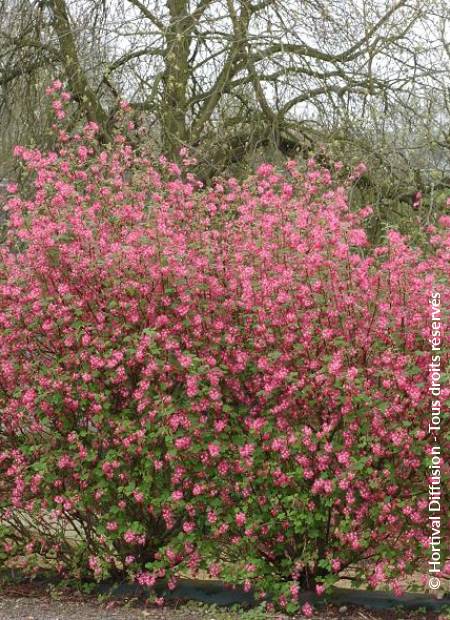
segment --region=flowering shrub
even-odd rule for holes
[[[73,576],[127,574],[148,586],[167,575],[170,588],[178,571],[206,569],[212,575],[272,595],[280,606],[293,612],[300,588],[315,587],[320,592],[349,568],[373,586],[407,575],[425,560],[429,532],[427,507],[430,401],[428,389],[430,293],[434,288],[444,300],[448,293],[449,251],[448,216],[429,230],[434,256],[426,258],[395,231],[389,231],[384,247],[369,247],[363,227],[371,207],[353,213],[348,210],[345,187],[337,186],[331,173],[310,162],[307,174],[300,174],[292,161],[282,173],[264,164],[242,185],[232,178],[205,189],[187,170],[162,159],[157,162],[118,133],[112,146],[101,146],[95,139],[97,127],[91,123],[72,137],[59,128],[59,148],[50,154],[18,147],[15,152],[35,178],[31,196],[22,196],[11,186],[7,243],[1,250],[0,281],[0,555],[30,568],[47,557],[64,573]],[[61,122],[67,97],[57,83],[49,92]],[[348,180],[349,185],[365,169],[359,166]],[[449,398],[450,391],[443,381],[442,402]],[[443,372],[449,364],[446,353],[441,360]],[[442,434],[442,453],[450,446]]]

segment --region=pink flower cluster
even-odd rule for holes
[[[195,574],[199,570],[276,596],[282,609],[295,604],[300,588],[322,588],[350,568],[376,585],[412,572],[423,562],[428,531],[426,491],[428,486],[427,437],[428,420],[429,296],[433,288],[449,299],[450,243],[447,217],[430,230],[431,255],[425,255],[394,230],[388,233],[384,245],[372,248],[363,229],[371,208],[350,211],[345,189],[334,182],[331,172],[311,161],[303,174],[292,161],[282,171],[264,163],[248,181],[224,180],[205,187],[184,167],[153,159],[143,145],[138,153],[121,133],[108,149],[96,141],[97,127],[91,123],[79,134],[60,133],[60,142],[50,154],[18,147],[15,151],[35,177],[32,193],[14,191],[6,204],[9,215],[7,243],[0,248],[0,547],[7,558],[23,556],[26,546],[35,542],[33,554],[54,558],[67,574],[91,573],[95,578],[120,569],[145,584],[183,569]],[[57,116],[65,109],[61,84],[50,88]],[[75,554],[64,533],[77,526],[80,552]],[[37,525],[27,533],[15,510],[26,511]],[[43,526],[49,513],[60,526],[55,534]],[[441,402],[450,398],[449,386],[442,386]],[[358,165],[353,174],[355,180],[366,170]],[[442,368],[448,368],[448,354],[442,354]],[[443,477],[448,481],[448,465],[443,465]]]

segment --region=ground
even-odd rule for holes
[[[94,597],[71,592],[62,592],[58,590],[48,590],[44,592],[29,584],[21,586],[4,586],[0,595],[0,620],[266,620],[287,620],[285,616],[263,614],[260,610],[234,611],[191,603],[175,605],[165,609],[158,609],[154,607],[147,607],[142,603],[124,600],[118,601],[100,601]],[[314,620],[377,620],[442,620],[450,618],[450,616],[438,615],[421,611],[412,612],[396,611],[370,612],[361,608],[349,608],[344,606],[339,608],[330,607],[314,616]]]

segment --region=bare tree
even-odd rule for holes
[[[435,64],[449,48],[442,28],[448,17],[446,6],[438,7],[433,0],[193,0],[115,0],[2,0],[0,34],[0,91],[5,107],[22,95],[25,86],[63,75],[83,117],[99,122],[107,137],[119,98],[124,97],[153,124],[162,151],[175,158],[182,145],[192,146],[211,171],[219,171],[261,147],[289,155],[313,146],[324,128],[370,120],[376,114],[386,118],[402,109],[410,116],[432,92],[448,92],[445,64]]]

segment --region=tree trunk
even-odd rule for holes
[[[165,70],[163,78],[163,99],[160,112],[162,131],[163,153],[171,159],[177,160],[180,148],[188,142],[187,118],[187,92],[190,73],[189,58],[192,25],[192,19],[187,10],[187,0],[168,0],[168,5],[170,16],[170,23],[167,30],[167,45],[164,59],[165,65]]]

